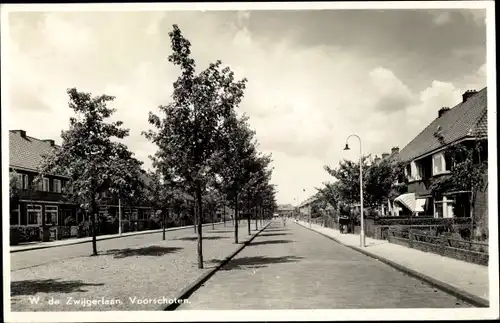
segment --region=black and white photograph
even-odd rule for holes
[[[494,1],[351,2],[201,3],[2,4],[1,11],[1,107],[4,306],[5,322],[60,322],[376,320],[499,319],[495,16]]]

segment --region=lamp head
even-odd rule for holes
[[[345,151],[349,150],[350,150],[350,149],[347,143],[346,144],[344,150],[347,150]]]

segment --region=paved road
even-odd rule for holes
[[[34,267],[54,262],[78,257],[87,256],[92,253],[92,246],[91,242],[87,242],[80,244],[33,250],[11,253],[11,271]],[[115,249],[127,248],[161,241],[162,237],[162,232],[159,233],[145,234],[123,237],[121,238],[97,241],[97,246],[98,252]],[[192,236],[194,232],[193,226],[188,228],[166,232],[166,240]],[[212,230],[212,225],[204,226],[204,230]],[[224,224],[217,224],[215,228],[223,228]],[[227,223],[227,228],[231,227],[231,223]]]
[[[190,303],[182,305],[177,310],[200,310],[211,309],[224,310],[247,309],[336,309],[349,308],[353,309],[366,308],[440,308],[471,307],[454,297],[438,290],[400,272],[387,265],[344,246],[289,221],[284,228],[282,222],[275,221],[225,267],[217,273],[189,298]]]

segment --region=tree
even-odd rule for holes
[[[326,182],[327,183],[323,183],[324,187],[316,188],[317,192],[318,190],[317,198],[321,203],[323,207],[323,208],[327,208],[329,204],[333,209],[337,208],[340,198],[336,187],[336,183],[332,183]]]
[[[403,193],[406,189],[406,184],[397,182],[399,178],[401,178],[404,173],[404,169],[402,164],[394,160],[388,159],[383,159],[378,163],[374,163],[368,167],[364,180],[365,183],[364,188],[366,192],[367,204],[375,206],[380,206],[385,203],[389,199],[394,198]]]
[[[181,68],[181,74],[173,84],[172,102],[159,108],[163,115],[163,119],[150,112],[148,122],[158,130],[144,133],[147,138],[158,146],[157,152],[152,156],[153,166],[162,173],[174,174],[174,179],[189,188],[189,192],[195,197],[195,216],[197,220],[198,234],[198,267],[203,269],[202,238],[202,195],[204,191],[212,173],[214,155],[219,148],[218,143],[221,138],[223,122],[241,102],[244,92],[246,79],[235,81],[234,74],[229,67],[221,68],[221,61],[217,61],[197,75],[195,71],[195,62],[191,55],[191,44],[182,34],[178,26],[173,24],[173,30],[169,34],[172,52],[168,59],[171,63]]]
[[[257,153],[251,158],[247,159],[247,163],[245,165],[243,175],[242,197],[244,202],[245,208],[247,214],[248,234],[251,235],[250,223],[250,219],[255,216],[256,208],[258,204],[259,196],[268,184],[272,174],[272,169],[268,169],[272,161],[271,155],[265,155]]]
[[[336,188],[338,195],[342,200],[351,204],[359,202],[360,198],[359,166],[359,163],[347,160],[342,160],[337,168],[332,168],[326,165],[324,168],[330,175],[337,179]],[[363,185],[366,186],[366,176],[368,168],[369,167],[366,162],[369,156],[363,156],[362,160],[363,166]],[[366,198],[366,190],[364,190],[364,198]]]
[[[161,239],[166,240],[166,234],[167,220],[169,216],[169,212],[172,208],[173,201],[175,197],[174,190],[174,185],[172,181],[167,177],[163,177],[163,175],[157,172],[149,172],[147,176],[148,178],[147,194],[146,194],[149,205],[153,207],[154,210],[161,210],[161,223],[163,235]]]
[[[116,110],[106,106],[108,102],[113,101],[114,97],[106,95],[93,97],[90,93],[80,92],[73,88],[67,90],[69,97],[69,107],[75,112],[76,116],[70,118],[69,130],[61,132],[61,136],[63,140],[61,147],[56,148],[53,152],[44,157],[39,169],[39,174],[34,182],[39,182],[44,175],[51,174],[62,174],[70,177],[69,185],[73,200],[79,204],[81,208],[90,214],[92,233],[92,255],[97,255],[96,238],[96,215],[98,206],[103,197],[102,193],[108,190],[118,191],[128,179],[135,175],[128,172],[140,163],[133,159],[132,153],[122,144],[111,140],[116,138],[123,139],[128,135],[128,129],[122,129],[122,121],[110,122],[105,122]],[[133,166],[124,167],[129,161]]]
[[[470,239],[474,231],[474,214],[475,204],[478,192],[484,190],[488,184],[487,177],[488,163],[486,159],[482,159],[483,150],[487,148],[483,146],[481,141],[477,140],[471,146],[461,143],[449,146],[445,151],[445,159],[451,163],[451,170],[449,174],[438,177],[432,179],[429,189],[434,197],[440,197],[443,193],[450,192],[462,192],[468,195],[468,202],[470,207],[471,229]],[[434,134],[442,146],[446,146],[447,144],[439,133]]]
[[[215,157],[216,161],[214,171],[216,174],[213,185],[226,196],[227,201],[231,202],[234,207],[234,241],[238,244],[238,223],[241,204],[242,193],[244,186],[249,180],[248,167],[257,154],[256,149],[256,143],[254,138],[255,132],[249,128],[248,117],[244,116],[238,118],[236,114],[232,113],[224,122],[223,132],[224,136],[220,143],[220,148]]]

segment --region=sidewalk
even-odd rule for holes
[[[411,273],[419,275],[424,280],[432,280],[436,283],[440,283],[444,288],[457,290],[455,292],[474,297],[486,304],[489,300],[489,280],[488,267],[462,261],[394,244],[392,244],[385,240],[378,240],[367,237],[365,238],[366,248],[360,248],[360,236],[356,234],[342,234],[337,230],[323,227],[319,225],[298,221],[298,224],[332,238],[343,244],[369,255],[382,261],[387,260],[402,267],[400,270],[405,270]]]
[[[47,242],[35,242],[14,246],[10,246],[10,253],[40,249],[71,245],[85,243],[92,241],[92,237],[87,237],[83,238],[71,238],[62,240],[58,240]],[[125,237],[144,234],[151,234],[155,233],[162,232],[162,229],[157,229],[153,230],[149,230],[123,233],[122,235],[117,234],[101,235],[96,237],[97,241],[120,238]],[[167,228],[166,232],[184,229],[194,227],[191,225],[187,226]],[[202,225],[204,226],[212,225],[211,223],[207,224]],[[222,223],[215,223],[215,225]]]
[[[104,250],[97,256],[79,256],[11,272],[11,311],[112,311],[135,310],[157,310],[168,305],[165,301],[173,300],[183,290],[218,265],[221,260],[231,255],[258,232],[253,226],[251,237],[244,231],[239,233],[239,244],[234,243],[233,226],[224,227],[220,223],[214,228],[205,228],[203,246],[204,269],[197,269],[197,235],[190,230],[178,230],[170,234],[167,240],[148,241],[138,246]],[[38,303],[32,300],[38,298]]]

